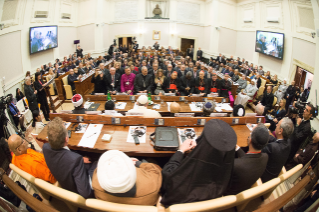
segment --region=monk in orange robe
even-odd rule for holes
[[[35,177],[46,181],[51,183],[55,183],[57,181],[56,180],[47,166],[45,159],[43,154],[29,148],[28,147],[28,142],[24,140],[19,136],[15,134],[14,134],[9,137],[8,142],[9,147],[12,152],[14,153],[12,159],[12,163],[19,168]]]

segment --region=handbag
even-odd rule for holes
[[[153,143],[154,147],[155,150],[160,151],[174,151],[178,150],[179,146],[179,143],[177,129],[172,127],[158,127],[154,130],[156,131],[150,135],[150,138]]]

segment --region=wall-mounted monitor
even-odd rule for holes
[[[29,34],[30,54],[31,54],[39,52],[58,47],[58,28],[55,24],[55,26],[48,26],[34,27],[30,27]]]
[[[282,60],[283,59],[284,47],[284,34],[282,33],[263,31],[256,30],[256,37],[255,52],[257,52],[271,56]]]

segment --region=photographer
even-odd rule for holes
[[[302,115],[303,119],[299,117],[297,118],[295,128],[293,133],[288,141],[289,142],[291,147],[290,154],[287,161],[289,161],[293,158],[300,146],[306,139],[310,134],[311,136],[311,128],[310,119],[315,116],[315,107],[311,104],[310,103],[306,105]]]
[[[290,105],[293,101],[294,97],[296,91],[294,85],[295,85],[295,81],[292,81],[288,88],[287,89],[284,97],[286,100],[286,110],[287,112]]]
[[[26,128],[24,126],[24,116],[21,114],[16,106],[13,101],[13,97],[11,93],[9,96],[11,103],[7,106],[9,106],[10,112],[12,116],[14,123],[18,129],[19,123],[22,131],[26,131]]]

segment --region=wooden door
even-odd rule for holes
[[[187,49],[190,48],[190,47],[192,44],[194,49],[194,46],[195,40],[193,39],[189,39],[181,38],[181,45],[180,50],[185,53],[186,53]],[[195,52],[195,49],[194,50]]]

